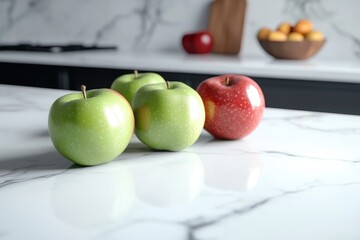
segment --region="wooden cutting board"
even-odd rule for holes
[[[214,0],[211,4],[209,17],[208,24],[208,31],[212,34],[214,39],[214,43],[212,52],[216,53],[227,54],[239,54],[241,46],[244,25],[246,6],[246,0]]]

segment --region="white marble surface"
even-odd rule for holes
[[[219,75],[232,73],[243,74],[256,77],[302,80],[310,80],[340,82],[345,82],[360,83],[360,61],[347,61],[319,60],[297,61],[275,60],[268,57],[261,58],[253,57],[230,56],[213,54],[205,55],[190,55],[185,53],[145,52],[131,52],[111,51],[93,51],[61,53],[29,53],[5,51],[0,53],[0,62],[4,62],[69,66],[122,69],[148,71],[161,71],[210,74]]]
[[[0,0],[0,43],[9,43],[27,41],[38,43],[65,43],[72,42],[106,44],[117,44],[122,51],[142,51],[146,50],[160,52],[181,51],[180,38],[184,33],[207,28],[209,5],[212,0],[132,0],[109,0],[105,1],[97,0]],[[266,26],[274,28],[282,21],[288,21],[294,23],[301,18],[307,18],[313,21],[316,28],[323,31],[328,40],[325,46],[313,59],[328,60],[358,61],[360,57],[360,28],[356,26],[360,21],[360,1],[356,0],[341,1],[337,0],[248,0],[248,4],[243,35],[244,39],[241,54],[262,57],[267,56],[255,40],[256,33],[260,27]]]
[[[80,168],[73,165],[58,154],[53,147],[47,131],[47,115],[52,102],[67,91],[0,85],[0,240],[29,239],[185,239],[193,240],[214,239],[328,239],[359,239],[360,203],[360,116],[274,109],[266,109],[263,121],[255,132],[243,140],[235,141],[222,141],[214,139],[205,131],[193,146],[181,152],[157,152],[151,151],[134,138],[125,152],[111,163],[94,167]]]

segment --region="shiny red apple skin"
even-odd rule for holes
[[[240,75],[223,75],[210,78],[205,80],[198,86],[197,91],[201,97],[204,103],[206,115],[205,124],[204,128],[210,133],[217,138],[227,139],[231,140],[243,138],[253,132],[258,126],[262,119],[265,106],[265,101],[263,93],[259,85],[252,79],[246,76]]]
[[[213,38],[210,32],[206,31],[202,31],[198,32],[190,33],[184,35],[182,38],[182,45],[185,51],[190,54],[206,54],[210,52],[211,52],[213,44]]]

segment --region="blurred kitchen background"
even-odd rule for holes
[[[206,29],[211,0],[107,0],[103,1],[95,0],[0,0],[0,43],[10,43],[27,42],[53,44],[71,43],[104,44],[117,45],[120,50],[129,51],[182,51],[179,41],[184,33]],[[347,0],[343,1],[335,0],[248,0],[241,56],[264,56],[264,52],[255,40],[256,32],[263,26],[274,28],[282,21],[286,20],[294,23],[301,18],[308,18],[314,23],[315,27],[323,32],[328,40],[326,48],[322,49],[314,58],[330,60],[328,59],[360,60],[360,13],[360,0]]]
[[[200,82],[208,77],[228,73],[244,74],[254,78],[263,89],[267,102],[267,106],[274,107],[360,114],[360,106],[354,103],[360,102],[360,26],[360,0],[248,0],[247,4],[241,50],[236,57],[224,58],[210,54],[209,58],[188,58],[181,45],[181,37],[186,33],[207,29],[211,0],[0,0],[0,45],[25,43],[42,44],[74,44],[108,46],[117,46],[117,55],[72,55],[51,57],[43,55],[5,51],[0,51],[0,69],[2,73],[0,83],[54,88],[77,89],[85,82],[90,88],[101,87],[109,87],[114,78],[121,74],[130,72],[135,68],[146,71],[154,71],[163,74],[167,79],[184,81],[195,88]],[[288,21],[293,24],[302,17],[311,20],[316,28],[322,31],[326,38],[326,45],[308,61],[290,62],[275,60],[264,52],[256,38],[257,31],[262,27],[276,28],[281,21]],[[143,53],[147,61],[136,66],[136,58],[141,60]],[[219,63],[219,67],[215,70],[214,63]],[[115,62],[107,66],[104,62]],[[167,62],[175,67],[165,66]],[[207,60],[209,73],[206,72]],[[199,68],[192,67],[199,63]],[[116,61],[117,56],[123,60]],[[93,60],[99,56],[99,61]]]

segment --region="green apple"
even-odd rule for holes
[[[52,105],[49,113],[48,122],[48,127],[51,139],[58,152],[68,159],[80,165],[88,166],[101,164],[113,160],[123,152],[129,143],[134,131],[134,116],[130,105],[125,98],[115,91],[108,89],[99,89],[87,91],[82,85],[82,93],[71,93],[58,98]]]
[[[153,84],[158,83],[165,82],[164,78],[158,74],[156,73],[139,73],[135,70],[133,74],[128,74],[120,76],[116,79],[114,81],[111,86],[111,90],[112,89],[118,92],[124,96],[128,101],[131,104],[134,97],[137,91],[142,87],[149,84]]]
[[[139,89],[133,100],[132,105],[135,117],[135,133],[139,140],[148,146],[153,149],[160,150],[179,151],[192,145],[199,137],[203,128],[205,120],[205,112],[203,103],[201,98],[197,92],[186,84],[179,82],[166,82],[162,83],[147,85]]]

